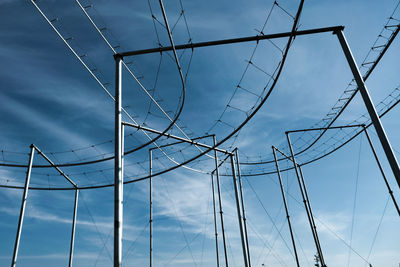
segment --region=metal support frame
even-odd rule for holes
[[[31,148],[28,166],[25,183],[20,212],[18,225],[16,237],[14,247],[13,256],[11,264],[11,267],[15,267],[16,265],[18,255],[20,240],[22,229],[25,211],[31,175],[31,172],[33,164],[34,153],[35,151],[41,156],[67,180],[75,189],[75,197],[73,215],[72,227],[70,244],[69,259],[69,267],[72,267],[73,256],[75,235],[76,224],[76,220],[78,201],[78,197],[79,189],[76,183],[74,182],[57,166],[37,147],[33,144],[31,144],[30,147]]]
[[[373,153],[373,154],[378,166],[384,180],[386,186],[391,197],[397,212],[400,217],[400,209],[397,203],[392,190],[389,183],[388,182],[385,174],[381,165],[378,157],[372,142],[369,135],[366,127],[364,125],[364,131],[366,135],[368,142]]]
[[[249,244],[248,239],[247,225],[246,221],[245,208],[243,192],[242,187],[242,181],[240,168],[238,152],[238,151],[237,147],[234,151],[236,160],[237,172],[238,175],[239,189],[241,201],[242,211],[243,223],[244,229],[245,241],[247,253],[247,258],[249,267],[251,267],[251,261]]]
[[[311,220],[314,229],[316,240],[317,238],[317,244],[318,244],[321,255],[320,258],[322,264],[324,264],[321,266],[326,266],[323,257],[322,250],[320,244],[319,237],[317,231],[315,222],[311,207],[310,201],[308,195],[307,188],[305,182],[305,181],[301,167],[299,164],[297,164],[299,171],[301,179],[302,184],[303,186],[307,204],[309,209]]]
[[[233,185],[234,189],[235,197],[239,227],[241,240],[243,256],[244,264],[245,267],[248,267],[248,260],[246,247],[244,233],[243,227],[242,220],[239,198],[236,175],[234,160],[234,155],[231,154],[229,157],[230,157],[231,167],[232,171]]]
[[[218,159],[218,155],[217,150],[214,149],[215,170],[217,185],[217,190],[219,206],[220,219],[221,227],[223,242],[225,265],[227,267],[229,266],[227,252],[226,238],[225,234],[224,223],[223,212],[222,203],[222,199],[220,181],[219,168]],[[213,145],[215,146],[217,142],[216,143],[216,138],[214,134],[213,139]],[[213,175],[213,174],[214,173],[210,174]],[[219,261],[219,259],[216,260]]]
[[[217,223],[216,204],[215,195],[214,180],[214,176],[212,172],[211,174],[212,193],[213,207],[213,213],[214,225],[215,241],[216,251],[217,267],[219,267],[220,266],[219,261],[219,255],[218,236],[218,230]]]
[[[149,266],[152,267],[153,259],[153,219],[152,215],[153,217],[152,211],[153,213],[152,204],[152,149],[150,149],[149,152]]]
[[[194,44],[180,45],[172,47],[168,47],[149,49],[137,51],[130,51],[114,55],[116,62],[116,78],[115,111],[115,203],[114,256],[114,267],[119,267],[121,263],[122,233],[122,192],[123,188],[122,171],[122,145],[121,124],[152,132],[159,133],[159,131],[128,123],[121,121],[121,65],[122,57],[143,54],[190,48],[220,45],[224,44],[263,40],[264,39],[269,39],[325,32],[332,32],[337,35],[342,48],[357,84],[365,104],[375,128],[399,187],[400,187],[400,169],[397,161],[385,132],[363,80],[343,33],[343,26],[332,27],[308,30],[249,37],[206,42]],[[326,267],[323,257],[315,227],[313,221],[311,208],[308,197],[306,196],[304,179],[298,170],[298,166],[295,160],[288,133],[286,134],[290,149],[296,174],[308,217],[322,265]],[[247,267],[249,262],[244,241],[242,222],[240,218],[240,204],[237,197],[237,204],[242,243],[245,265]],[[176,139],[212,149],[216,152],[218,148],[201,144],[187,139],[176,137]],[[237,196],[237,187],[234,166],[233,155],[230,153],[235,190]],[[164,136],[171,137],[169,133]]]
[[[326,267],[322,251],[319,240],[317,231],[316,226],[314,223],[310,202],[305,192],[306,190],[304,180],[300,174],[299,169],[298,170],[299,165],[297,164],[295,159],[294,154],[289,135],[289,133],[286,133],[286,135],[290,152],[291,157],[288,157],[293,163],[298,183],[302,198],[307,215],[311,231],[312,231],[314,241],[317,251],[319,257],[322,265],[322,267]]]
[[[172,134],[164,133],[160,131],[146,127],[145,127],[127,122],[122,122],[123,125],[128,126],[141,130],[157,134],[180,141],[184,142],[211,150],[215,150],[222,153],[227,154],[231,154],[233,153],[227,150],[221,149],[215,146],[216,145],[212,146],[193,141],[196,139],[188,139],[173,135]],[[211,135],[206,135],[209,136]]]
[[[114,155],[115,153],[114,164],[114,267],[122,267],[122,238],[123,216],[123,188],[122,157],[123,150],[122,135],[122,91],[122,56],[114,55],[116,67],[115,84],[115,148]]]
[[[290,32],[286,32],[280,33],[259,35],[247,37],[228,39],[202,42],[198,43],[191,43],[182,45],[168,46],[141,50],[131,51],[120,53],[120,55],[124,57],[138,55],[154,53],[160,53],[166,51],[188,49],[192,49],[202,47],[214,46],[221,45],[237,43],[256,41],[273,39],[304,35],[320,33],[327,32],[332,32],[344,29],[344,26],[335,26],[329,27],[312,29]]]
[[[354,77],[363,100],[376,131],[386,156],[396,180],[400,189],[400,170],[398,162],[395,155],[393,151],[389,140],[386,134],[377,112],[375,108],[366,86],[356,63],[346,39],[342,30],[333,31],[337,36],[341,46],[346,58]]]
[[[78,204],[79,193],[79,189],[75,189],[75,197],[74,204],[73,219],[71,235],[70,246],[69,263],[69,267],[72,267],[73,258],[74,248],[75,235],[76,225],[77,210]]]
[[[13,256],[11,264],[11,267],[15,267],[18,255],[19,246],[23,222],[24,218],[26,203],[27,198],[28,194],[30,180],[33,161],[35,148],[34,148],[33,144],[29,147],[31,148],[28,166],[25,182],[24,191],[22,197],[22,201],[20,211],[18,226],[16,236],[14,247]]]
[[[75,198],[74,202],[73,219],[72,226],[70,243],[69,262],[69,267],[72,267],[73,258],[74,246],[75,237],[76,223],[76,219],[78,203],[78,198],[79,190],[77,184],[71,180],[68,176],[47,157],[40,149],[33,145],[36,151],[47,161],[70,183],[74,186],[75,190]]]
[[[297,267],[300,267],[300,265],[299,261],[296,247],[295,240],[290,219],[289,211],[288,208],[286,198],[282,181],[280,171],[276,154],[275,150],[277,149],[273,146],[272,147],[272,148],[275,164],[279,180],[280,187],[284,205],[287,219],[293,248],[296,262]]]

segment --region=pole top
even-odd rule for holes
[[[333,31],[332,34],[338,34],[338,32],[343,31],[345,27],[342,25],[341,26],[337,26]]]
[[[118,53],[116,54],[113,55],[113,56],[115,60],[119,60],[117,59],[123,60],[123,55],[122,55]]]

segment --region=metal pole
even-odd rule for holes
[[[73,219],[71,237],[70,249],[69,262],[69,267],[72,267],[73,258],[74,248],[75,235],[76,225],[76,220],[78,203],[79,189],[75,189],[75,199],[74,204]]]
[[[122,84],[121,80],[122,74],[122,58],[118,56],[114,56],[116,65],[115,90],[115,150],[114,173],[114,267],[122,267],[122,239],[123,205],[123,188],[122,165],[122,145],[121,122],[121,114],[122,108],[121,104],[122,98]]]
[[[152,221],[153,223],[152,214],[152,149],[150,149],[149,152],[149,239],[150,237],[149,244],[149,257],[150,267],[152,267],[152,263],[153,257],[152,258],[153,247],[152,234],[153,236]]]
[[[213,46],[229,44],[245,42],[265,40],[270,39],[283,38],[292,36],[296,36],[312,34],[328,32],[332,32],[336,30],[340,30],[344,28],[343,26],[333,26],[335,27],[330,27],[313,29],[287,32],[271,34],[259,35],[254,36],[237,38],[203,42],[197,43],[192,43],[181,45],[174,45],[175,50],[189,49],[193,49],[195,48]],[[165,51],[169,51],[173,50],[173,46],[167,46],[163,47],[160,47],[148,49],[122,52],[121,55],[125,57],[130,56],[146,54],[153,53],[160,53]]]
[[[230,158],[232,173],[233,183],[235,195],[236,204],[238,220],[239,224],[240,235],[241,239],[243,256],[244,262],[244,266],[247,267],[248,267],[248,264],[246,248],[244,235],[242,222],[241,215],[240,205],[238,191],[237,185],[235,168],[233,155],[231,153]]]
[[[275,149],[272,145],[272,149],[274,157],[275,164],[279,180],[280,187],[283,200],[285,208],[287,221],[288,221],[288,225],[291,237],[292,243],[296,261],[297,267],[300,267],[297,251],[295,241],[293,232],[291,224],[290,217],[287,204],[286,198],[284,190],[279,167],[276,155]]]
[[[219,267],[219,257],[218,240],[218,234],[217,223],[216,206],[215,196],[214,181],[213,173],[211,173],[212,192],[213,206],[214,227],[215,231],[215,235],[216,251],[217,267]]]
[[[347,60],[356,82],[359,90],[376,131],[380,141],[390,165],[399,187],[400,189],[400,169],[397,160],[393,151],[390,143],[373,103],[363,79],[360,73],[358,68],[342,30],[338,30],[334,32],[337,36]]]
[[[395,198],[392,190],[389,183],[388,182],[382,167],[380,163],[379,159],[374,148],[373,144],[367,131],[367,129],[364,125],[364,131],[365,133],[371,149],[378,166],[383,178],[390,195],[397,211],[400,217],[400,210]]]
[[[239,185],[240,195],[242,208],[243,218],[244,231],[246,244],[247,254],[249,267],[251,267],[250,251],[248,239],[248,235],[247,228],[245,210],[244,199],[242,187],[242,182],[241,175],[240,166],[239,162],[238,149],[235,149],[235,154],[237,170],[238,175]]]
[[[21,234],[24,217],[26,203],[29,187],[30,180],[33,161],[35,148],[33,144],[31,144],[30,147],[31,148],[28,166],[25,183],[24,189],[20,211],[19,219],[16,237],[14,247],[13,256],[12,260],[11,267],[15,267],[17,259]]]
[[[166,133],[164,133],[160,131],[146,127],[131,123],[127,122],[122,122],[122,124],[141,130],[157,134],[170,138],[184,142],[195,145],[196,146],[203,147],[211,150],[212,149],[225,154],[229,154],[232,152],[225,150],[221,149],[217,147],[204,144],[197,142],[193,141],[199,138],[189,139],[183,138],[181,137]]]
[[[300,165],[298,165],[299,170],[302,183],[306,199],[309,210],[311,217],[311,221],[314,229],[316,240],[317,238],[317,243],[321,252],[321,256],[320,259],[323,266],[326,266],[324,260],[322,251],[318,235],[317,230],[314,219],[311,206],[309,199],[306,185],[302,170]]]
[[[322,267],[326,266],[324,261],[323,258],[318,239],[316,235],[315,230],[313,226],[310,212],[305,196],[302,184],[300,178],[299,170],[298,170],[292,147],[290,140],[289,134],[287,132],[286,135],[291,155],[291,156],[295,171],[302,198],[307,215],[311,231],[312,231],[313,236],[316,248],[321,261]]]
[[[215,171],[217,183],[217,189],[219,205],[219,209],[221,225],[221,229],[222,233],[223,241],[224,252],[225,262],[226,267],[228,267],[229,266],[228,261],[227,250],[225,233],[224,224],[223,214],[222,203],[222,199],[220,185],[219,173],[218,158],[217,150],[215,149],[214,149],[215,169],[216,167]],[[215,136],[213,136],[213,145],[215,146],[217,142]]]

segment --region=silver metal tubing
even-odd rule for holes
[[[77,209],[78,205],[79,189],[75,189],[75,195],[74,208],[73,215],[72,228],[70,244],[69,264],[69,267],[72,267],[73,257],[74,249],[75,233],[76,229],[76,225]]]
[[[240,168],[238,152],[238,150],[236,147],[235,152],[236,164],[238,177],[240,194],[242,210],[243,218],[244,233],[245,237],[246,246],[248,262],[249,267],[251,267],[250,249],[249,247],[248,236],[246,219],[245,210],[244,198],[243,194],[242,185],[242,181]]]
[[[179,144],[185,143],[185,141],[178,141],[176,142],[175,142],[163,145],[157,145],[159,146],[149,148],[149,150],[153,150],[167,147],[172,146]],[[210,134],[212,135],[207,135],[194,138],[193,138],[189,140],[193,140],[192,141],[201,139],[211,137],[214,135]]]
[[[16,265],[17,260],[20,241],[21,234],[23,223],[26,204],[28,193],[30,180],[33,161],[35,148],[33,144],[29,147],[31,148],[28,166],[25,183],[24,190],[22,197],[22,201],[20,211],[18,226],[16,236],[14,247],[13,255],[11,265],[11,267],[15,267]]]
[[[308,195],[307,188],[305,182],[305,181],[301,167],[298,163],[297,166],[299,170],[300,175],[304,191],[306,199],[310,214],[311,220],[314,229],[316,240],[317,238],[317,244],[318,244],[321,255],[320,259],[323,267],[327,266],[325,264],[321,247],[317,230],[314,219],[310,202]]]
[[[230,159],[232,172],[233,184],[235,195],[236,204],[238,220],[242,247],[243,256],[244,264],[245,267],[248,267],[248,260],[245,242],[244,234],[241,216],[241,212],[239,198],[238,190],[237,186],[236,175],[234,160],[234,159],[233,155],[229,155]]]
[[[149,266],[152,267],[153,255],[153,241],[152,237],[153,233],[153,228],[152,221],[153,223],[152,210],[152,149],[150,149],[149,152],[149,264],[150,262]]]
[[[299,132],[316,131],[326,130],[337,129],[351,128],[358,127],[363,127],[366,125],[364,124],[355,124],[357,125],[352,125],[334,126],[326,127],[316,128],[302,129],[286,131],[285,133],[294,133]]]
[[[373,154],[378,166],[384,180],[386,186],[394,204],[398,214],[400,217],[400,210],[389,183],[388,182],[386,176],[380,163],[379,159],[377,155],[371,139],[369,135],[366,127],[364,127],[364,131],[366,135],[368,142],[373,153]]]
[[[338,30],[334,32],[337,36],[341,45],[343,51],[345,55],[356,82],[359,90],[376,131],[389,163],[396,180],[400,189],[400,170],[398,162],[393,151],[390,143],[373,103],[363,79],[360,73],[357,65],[342,30]]]
[[[283,200],[286,213],[286,217],[288,222],[289,232],[290,230],[291,239],[295,257],[297,267],[300,267],[297,251],[295,241],[291,223],[285,194],[281,177],[280,171],[276,154],[274,145],[273,147],[272,145],[272,149],[274,157],[275,164],[279,180],[280,187]]]
[[[146,131],[158,134],[160,134],[168,138],[171,138],[188,143],[202,147],[210,149],[213,149],[219,152],[226,154],[232,154],[232,152],[215,147],[192,141],[194,140],[187,139],[173,135],[165,133],[164,134],[161,132],[157,130],[149,128],[134,124],[126,122],[122,122],[124,125],[133,127],[137,129]]]
[[[197,43],[192,43],[181,45],[175,45],[173,48],[172,46],[160,47],[150,49],[131,51],[120,53],[120,55],[124,57],[144,54],[155,53],[160,53],[166,51],[188,49],[192,49],[202,47],[222,45],[229,44],[247,42],[265,40],[270,39],[283,38],[292,36],[296,36],[328,32],[332,32],[337,30],[341,30],[345,27],[341,26],[335,26],[333,27],[319,28],[299,31],[295,31],[279,33],[272,34],[258,35],[254,36],[237,38],[203,42]]]
[[[216,259],[217,267],[219,267],[220,266],[219,261],[219,257],[218,238],[218,232],[217,223],[216,204],[215,197],[214,180],[214,176],[212,172],[211,175],[212,193],[213,206],[213,210],[214,226],[215,237],[216,249]]]
[[[228,262],[227,249],[225,233],[224,224],[223,211],[222,204],[222,200],[220,184],[219,167],[217,150],[214,149],[215,169],[216,178],[217,184],[217,189],[219,205],[219,209],[220,217],[221,227],[223,242],[224,251],[225,265],[227,267],[229,266]],[[215,135],[213,137],[213,145],[215,146],[217,143]]]
[[[122,130],[121,125],[122,118],[121,114],[122,108],[122,84],[121,80],[122,76],[122,57],[115,57],[116,68],[115,81],[115,141],[114,176],[114,267],[122,267],[122,243],[123,209],[123,188],[122,165]]]
[[[38,153],[39,154],[48,162],[49,162],[51,166],[55,168],[67,181],[73,185],[75,189],[77,188],[77,184],[70,179],[64,172],[49,159],[37,146],[33,145],[35,149]]]
[[[324,262],[318,239],[316,235],[316,232],[312,222],[312,220],[310,212],[310,208],[307,203],[305,195],[300,176],[298,168],[298,164],[297,164],[295,159],[293,150],[290,139],[289,134],[286,134],[287,139],[291,155],[291,157],[296,175],[299,187],[306,212],[310,228],[312,232],[314,240],[318,255],[321,261],[322,267],[326,266]]]

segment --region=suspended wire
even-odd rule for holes
[[[107,241],[104,240],[102,235],[99,230],[96,222],[92,214],[91,213],[89,208],[85,200],[83,192],[80,192],[80,198],[82,201],[87,211],[87,213],[89,216],[93,224],[97,234],[98,234],[100,241],[101,239],[102,244],[104,247],[111,262],[113,261],[113,257],[112,257],[110,252],[106,244]]]
[[[265,259],[268,257],[269,253],[273,253],[272,254],[277,261],[278,261],[280,265],[285,266],[287,266],[285,262],[283,260],[279,255],[274,253],[273,250],[273,244],[269,244],[267,240],[265,240],[262,236],[257,230],[255,227],[255,225],[249,219],[249,224],[250,228],[258,237],[263,243],[263,246],[269,248],[269,252],[265,258]]]
[[[314,214],[313,213],[313,217],[320,223],[332,234],[339,240],[347,247],[363,260],[365,262],[368,264],[369,264],[368,260],[367,260],[360,254],[348,243],[345,240],[326,224],[317,216]],[[300,201],[295,197],[288,191],[286,191],[286,195],[293,199],[298,206],[303,207],[303,203]],[[271,179],[271,180],[277,187],[279,186],[277,182],[275,180]],[[289,187],[288,185],[287,188]]]
[[[186,248],[189,248],[190,244],[194,242],[202,233],[200,232],[196,234],[186,245],[181,248],[182,249],[178,251],[177,254],[176,254],[165,264],[163,265],[166,266],[167,266],[174,261],[176,257],[180,255]]]
[[[174,124],[177,128],[186,138],[191,139],[186,134],[176,123],[176,119],[172,119],[168,114],[159,104],[148,91],[140,82],[127,65],[123,60],[122,63],[126,69],[131,75],[135,80],[140,87],[146,94],[150,99],[161,111],[167,119]],[[185,98],[185,86],[184,79],[182,75],[181,69],[178,58],[176,56],[176,51],[173,43],[172,36],[168,27],[168,22],[167,22],[164,10],[162,10],[163,13],[167,31],[170,38],[171,44],[173,48],[175,59],[180,75],[182,83],[182,95],[181,97]],[[75,0],[81,9],[103,39],[107,44],[112,51],[113,51],[114,55],[118,53],[116,51],[108,41],[101,31],[90,16],[86,11],[79,1],[80,0]],[[161,55],[159,64],[157,72],[157,77],[159,72],[161,63],[162,55]],[[159,41],[159,35],[156,29],[157,40]],[[150,2],[148,2],[151,11],[152,13]],[[152,12],[153,21],[155,17]],[[155,83],[153,90],[155,90],[156,81]],[[181,13],[183,15],[183,8]],[[189,31],[188,29],[189,37],[190,35]],[[174,24],[176,25],[178,21]],[[202,150],[199,148],[200,152]],[[183,107],[183,101],[182,104]],[[186,25],[187,27],[187,22]]]
[[[56,32],[57,32],[60,37],[67,45],[75,55],[77,55],[73,49],[47,18],[37,5],[35,5],[40,12],[45,18]],[[103,38],[103,39],[107,40],[100,30],[83,7],[78,0],[76,0],[79,5],[91,22],[96,29]],[[146,132],[142,132],[149,138],[150,142],[149,142],[129,151],[125,152],[125,154],[128,154],[138,150],[152,142],[157,146],[158,145],[153,142],[157,139],[162,136],[161,135],[152,140],[151,139]],[[124,62],[122,62],[126,68],[131,74],[142,88],[144,90],[148,93],[146,90],[137,79],[132,72]],[[103,160],[98,160],[92,161],[89,163],[94,163],[103,161],[108,160],[113,158],[113,156],[106,158],[101,159]],[[84,63],[80,57],[79,59],[81,62],[95,78],[97,78],[94,74]],[[182,78],[182,74],[181,69],[178,61],[177,63],[178,68],[181,78]],[[106,43],[108,44],[114,53],[116,53],[115,49],[111,45],[108,41]],[[106,89],[103,84],[100,84],[112,98],[113,98],[111,94]],[[130,115],[125,112],[131,119],[133,121],[137,124],[137,123]],[[184,80],[185,79],[181,79],[182,83],[183,87],[183,93],[184,91]],[[178,113],[182,112],[183,102],[181,106]],[[81,164],[76,164],[72,163],[67,165],[79,165]],[[176,115],[175,121],[178,119],[179,115]],[[172,160],[175,164],[179,165],[179,163]],[[170,39],[172,42],[172,37],[169,32]],[[185,133],[183,134],[189,139],[190,139]],[[167,158],[169,158],[167,154],[164,153]],[[208,157],[212,157],[210,155],[206,154]],[[164,134],[165,133],[168,129],[164,130]],[[176,50],[175,52],[175,59],[176,57]],[[202,151],[199,147],[198,150]],[[173,42],[172,45],[174,47]],[[172,126],[173,122],[172,124],[169,126]],[[184,94],[181,95],[184,96]],[[167,25],[167,20],[166,23]],[[181,129],[180,130],[182,133]],[[86,164],[88,163],[83,163]]]
[[[105,243],[103,244],[101,249],[100,249],[95,261],[94,266],[95,267],[96,267],[103,253],[103,251],[106,247],[107,249],[106,245],[109,240],[111,236],[111,233],[113,233],[113,229],[112,227],[109,231],[105,240]]]
[[[288,172],[286,172],[286,185],[285,190],[286,188],[286,194],[289,194],[289,191],[292,185],[295,180],[293,178],[289,183],[288,176]],[[281,203],[278,211],[276,215],[274,220],[276,221],[278,218],[278,217],[283,209],[283,203]],[[284,217],[282,217],[283,219],[282,226],[281,224],[280,231],[282,231],[283,227],[287,222]],[[279,234],[279,233],[277,233],[272,244],[272,248],[280,235]],[[269,255],[271,251],[271,248],[266,255],[265,257],[266,259]],[[275,185],[279,186],[277,182],[275,180],[271,180],[275,183]],[[269,231],[270,233],[273,229],[271,226],[271,230]],[[295,257],[292,253],[293,259],[295,259]],[[288,166],[288,161],[287,164]]]
[[[205,244],[206,234],[208,227],[211,223],[209,222],[207,222],[207,217],[206,215],[204,221],[203,225],[203,229],[202,233],[203,233],[202,247],[200,261],[200,267],[203,266],[204,248]],[[207,205],[206,209],[207,213],[205,214],[211,214],[211,211],[210,212],[208,211],[212,209],[211,208],[210,202],[212,194],[211,192],[212,190],[211,180],[210,179],[210,184],[208,192],[209,192],[207,201]],[[216,260],[219,261],[219,259]]]
[[[251,62],[257,50],[259,44],[258,41],[252,51],[251,55],[245,68],[239,80],[238,85],[235,89],[229,100],[228,99],[228,106],[232,101],[237,91],[237,90],[241,84],[250,66],[250,62]],[[274,2],[268,13],[267,17],[261,30],[262,35],[264,34],[263,32],[271,16],[273,10],[276,5],[277,1],[274,1]],[[227,109],[226,105],[225,108],[217,120],[206,132],[207,133],[211,132],[216,126],[218,122],[220,122],[225,113]]]
[[[369,265],[371,263],[365,258],[358,252],[343,238],[332,229],[326,224],[317,216],[314,213],[313,216],[320,224],[339,240],[348,248],[359,257],[366,263]],[[288,196],[292,198],[299,206],[303,206],[301,202],[294,197],[294,196],[289,193],[288,192]]]
[[[277,7],[279,8],[290,17],[294,20],[296,18],[281,6],[279,5],[277,1],[275,1]]]
[[[134,251],[136,247],[135,246],[138,240],[142,235],[147,228],[148,228],[150,223],[148,222],[142,229],[136,237],[132,242],[130,246],[129,246],[127,251],[124,255],[122,261],[123,259],[123,263],[126,263],[128,259],[130,254]]]
[[[189,252],[193,261],[194,265],[197,267],[196,261],[195,261],[192,250],[189,243],[181,222],[180,220],[177,220],[182,234],[186,244]],[[170,197],[170,194],[164,178],[164,177],[161,176],[161,181],[163,182],[165,191],[166,191],[166,195],[172,205],[175,215],[176,216],[178,215],[174,199]]]
[[[379,231],[385,214],[386,212],[390,197],[391,196],[388,196],[385,204],[384,209],[381,216],[378,224],[377,229],[374,235],[369,251],[367,258],[368,262],[369,261],[372,251],[373,248]]]
[[[357,200],[358,184],[360,168],[361,151],[362,145],[362,138],[361,136],[360,141],[358,157],[357,171],[355,183],[355,189],[353,203],[352,216],[352,220],[350,234],[350,239],[349,243],[351,247],[352,244],[353,236],[354,225],[355,217],[356,206]],[[347,265],[350,266],[351,252],[350,248],[348,251],[348,256]]]
[[[367,264],[370,265],[369,261],[365,258],[352,247],[341,237],[332,229],[326,224],[316,216],[313,217],[320,223],[332,234],[339,240],[354,253]],[[300,203],[299,204],[300,206]]]
[[[235,254],[231,246],[229,237],[227,236],[229,235],[226,235],[226,239],[228,250],[229,251],[231,252],[227,254],[231,255],[231,259],[229,261],[230,263],[234,262],[233,263],[235,267],[237,266],[236,263],[236,252]],[[233,257],[233,262],[232,260]]]
[[[264,262],[269,256],[269,255],[274,252],[272,251],[275,245],[275,244],[279,237],[279,234],[276,234],[275,237],[270,245],[268,243],[266,240],[262,240],[263,243],[266,243],[263,245],[263,249],[260,252],[256,262],[257,262],[256,266],[260,266],[259,265],[261,258],[261,257],[264,253],[265,248],[269,247],[268,248],[268,251],[264,256],[262,261],[260,262]],[[279,229],[281,232],[284,226],[285,226],[286,222],[283,220]],[[283,265],[282,263],[281,265]]]
[[[390,19],[393,20],[392,16]]]
[[[373,64],[366,64],[371,53],[376,50],[375,48],[379,42],[380,38],[382,38],[382,33],[386,30],[388,26],[394,19],[393,17],[397,10],[400,4],[399,0],[391,15],[382,29],[380,33],[362,62],[361,66],[367,66],[365,72],[363,79],[367,80],[370,75],[380,61],[383,56],[393,41],[396,37],[400,29],[400,23],[395,30],[390,29],[391,35],[389,40],[385,44],[381,46],[383,48],[378,51],[379,53],[373,61]],[[327,116],[310,128],[317,127],[330,127],[333,123],[339,117],[358,91],[353,79],[349,84],[342,95],[334,106],[332,107],[330,112],[328,112]],[[325,130],[319,134],[313,135],[309,141],[305,142],[303,147],[297,147],[298,153],[297,151],[296,156],[302,154],[315,144],[326,132]],[[270,160],[265,160],[256,162],[242,163],[243,164],[264,164],[273,163],[272,159],[268,159]],[[299,139],[295,139],[293,142],[293,146],[296,147]],[[342,143],[344,142],[342,137]],[[400,99],[399,97],[396,99]]]
[[[278,233],[284,243],[290,254],[294,257],[293,253],[290,248],[286,241],[283,237],[275,222],[269,213],[261,200],[259,196],[253,187],[248,179],[243,179],[246,181],[250,188],[253,192],[257,199],[264,211],[267,215],[273,226]]]
[[[301,250],[303,255],[306,260],[308,266],[312,266],[311,265],[307,256],[303,248],[301,241],[300,237],[299,239],[298,237],[295,230],[293,228],[293,232],[296,240],[297,240],[297,244],[298,244]]]
[[[268,92],[260,103],[245,120],[246,121],[243,121],[239,127],[235,129],[223,139],[215,146],[217,146],[225,142],[231,137],[239,131],[254,115],[261,107],[262,105],[267,99],[271,93],[276,84],[277,79],[276,79],[275,79],[270,88]],[[280,74],[282,70],[284,64],[283,64],[286,59],[287,54],[291,43],[292,43],[294,35],[290,35],[287,45],[285,49],[285,53],[281,62],[277,70],[276,78],[279,77]],[[298,19],[299,19],[303,4],[303,1],[301,1],[292,30],[293,33],[297,27]],[[107,160],[111,159],[112,157],[104,159],[90,162],[91,163],[101,162]],[[89,164],[89,162],[80,162],[73,165],[78,165]],[[201,155],[206,154],[203,152],[197,156],[191,159],[193,160],[201,156]],[[143,147],[148,144],[144,144],[135,149],[136,150],[137,150]],[[129,153],[128,154],[133,152],[135,150],[131,150],[125,153],[125,154]],[[177,166],[170,168],[170,170],[171,170],[177,167]],[[72,164],[67,165],[72,167]],[[159,138],[161,136],[159,136],[155,138]]]
[[[98,78],[82,59],[76,52],[68,42],[62,35],[48,18],[34,1],[35,0],[31,0],[31,2],[45,19],[52,28],[62,40],[65,44],[92,76],[108,95],[115,101],[115,99],[102,82]],[[151,140],[147,143],[142,145],[137,148],[124,153],[129,154],[151,143],[158,145],[154,142],[163,135],[158,135],[156,138],[152,139],[150,137],[146,132],[142,130],[143,133]],[[184,98],[183,96],[183,101],[178,113],[173,121],[163,132],[164,133],[168,131],[171,126],[175,123],[178,118],[183,107]],[[122,62],[128,71],[135,79],[140,86],[144,88],[133,73],[123,61]],[[185,90],[184,81],[179,63],[177,62],[179,72],[181,77],[183,88],[182,87],[183,93]],[[103,39],[107,39],[104,36],[84,9],[83,9],[85,13],[101,35],[102,35]],[[122,110],[134,123],[138,125],[138,124],[130,114],[122,107]],[[92,161],[92,163],[99,162],[111,159],[114,157],[109,157],[101,160]],[[113,52],[115,52],[114,48],[112,47]]]

